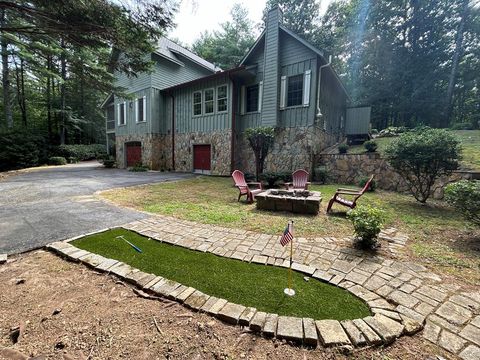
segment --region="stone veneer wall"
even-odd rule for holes
[[[140,135],[136,134],[137,135],[116,136],[116,159],[117,167],[122,168],[126,167],[125,143],[136,141],[141,142],[142,146],[142,164],[149,167],[150,169],[157,170],[164,169],[166,170],[171,169],[172,165],[171,158],[171,136],[167,135],[153,134]]]
[[[193,145],[210,144],[211,146],[211,175],[230,175],[231,169],[231,130],[222,130],[224,131],[203,132],[181,133],[175,134],[175,170],[182,172],[193,172]]]
[[[274,144],[265,161],[264,168],[264,172],[292,172],[298,169],[304,169],[311,173],[312,169],[312,162],[316,154],[328,147],[334,144],[339,140],[336,135],[330,134],[317,127],[310,127],[276,128]],[[244,133],[238,135],[235,150],[235,160],[236,168],[246,172],[255,173],[255,161],[254,154],[244,134]]]
[[[375,175],[375,180],[378,188],[392,191],[405,192],[409,191],[407,185],[403,179],[388,163],[379,153],[372,153],[370,154],[323,154],[318,158],[316,162],[318,166],[322,165],[326,167],[327,174],[330,180],[337,184],[353,184],[358,186],[360,178],[371,175]],[[438,199],[442,199],[444,195],[444,187],[449,183],[463,179],[471,179],[476,176],[474,172],[458,171],[447,177],[442,177],[438,179],[434,187],[433,198]]]

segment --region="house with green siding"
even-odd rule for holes
[[[103,104],[106,114],[107,139],[110,151],[115,151],[117,166],[126,167],[141,163],[153,169],[203,173],[217,175],[228,175],[235,169],[254,172],[254,156],[244,135],[246,128],[270,126],[275,128],[275,143],[265,162],[265,171],[292,171],[299,168],[311,170],[315,156],[328,147],[344,139],[348,96],[340,80],[322,50],[316,48],[285,27],[282,22],[283,12],[276,6],[268,14],[266,28],[238,66],[232,69],[222,70],[166,38],[160,40],[157,49],[151,56],[155,64],[154,72],[133,77],[117,74],[117,84],[127,89],[131,99],[123,99],[112,95]]]

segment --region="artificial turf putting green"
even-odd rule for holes
[[[333,319],[340,320],[360,318],[370,315],[368,307],[363,301],[347,291],[311,278],[306,282],[303,275],[294,271],[292,278],[296,296],[290,297],[284,295],[283,291],[287,284],[287,269],[279,267],[254,264],[217,256],[213,254],[195,251],[149,239],[136,233],[122,229],[115,229],[76,240],[72,244],[82,249],[124,262],[145,272],[152,273],[197,289],[209,295],[226,299],[231,302],[257,308],[258,310],[277,314],[319,319]],[[114,237],[121,235],[126,239],[141,249],[143,253],[138,253],[124,241]]]

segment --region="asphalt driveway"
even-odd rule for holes
[[[150,172],[133,172],[117,169],[106,169],[97,162],[87,162],[78,164],[52,168],[37,169],[11,176],[0,182],[0,253],[12,253],[24,251],[42,246],[50,242],[105,228],[120,225],[138,219],[148,217],[144,214],[133,210],[119,208],[96,199],[93,195],[96,191],[106,189],[158,182],[179,180],[193,176],[189,174]]]

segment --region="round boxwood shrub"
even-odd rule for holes
[[[385,215],[382,210],[366,205],[360,205],[347,213],[347,217],[352,221],[356,238],[357,245],[362,248],[371,249],[375,248],[377,245],[377,239],[385,220]]]
[[[63,157],[56,156],[54,157],[50,157],[48,160],[48,164],[51,165],[65,165],[67,164],[67,160]]]
[[[346,154],[348,150],[349,146],[347,145],[349,144],[343,143],[338,146],[338,150],[340,154]]]
[[[372,140],[367,140],[369,141],[365,141],[363,145],[367,151],[368,152],[375,152],[377,150],[378,144],[376,142]]]
[[[369,181],[370,177],[366,176],[360,178],[359,182],[359,186],[362,188],[365,186],[368,181]],[[376,189],[376,182],[374,178],[370,183],[369,187],[367,190],[367,191],[374,192]]]
[[[467,220],[480,227],[480,180],[463,180],[447,185],[445,189],[445,200],[464,216]]]

